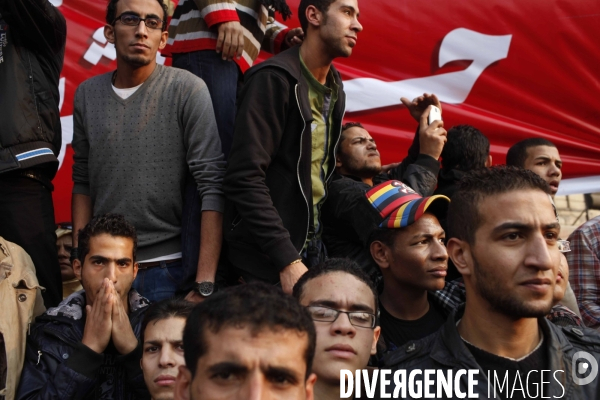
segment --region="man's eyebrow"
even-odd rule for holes
[[[328,300],[315,300],[308,305],[311,306],[322,306],[331,308],[335,309],[339,309],[340,307],[338,303],[334,301]],[[373,308],[365,304],[359,303],[353,303],[348,309],[348,311],[365,311],[370,313],[374,313]]]
[[[518,222],[508,222],[495,227],[493,230],[494,233],[497,233],[508,230],[531,231],[535,229],[532,225]],[[546,224],[541,227],[545,230],[552,229],[560,229],[560,225],[557,221],[552,223]]]
[[[298,376],[297,372],[291,369],[284,367],[267,366],[266,368],[262,368],[263,372],[267,378],[279,378],[283,377],[287,379],[291,383],[295,383],[299,382],[300,378]]]
[[[533,230],[533,226],[532,225],[519,222],[506,222],[494,228],[493,231],[494,233],[508,230],[512,230],[529,231]]]
[[[141,14],[137,12],[133,11],[124,11],[121,15],[125,14],[134,15],[140,17],[141,17]],[[151,13],[147,14],[146,14],[145,18],[155,18],[162,19],[161,17],[155,14]]]
[[[560,223],[556,222],[555,222],[544,225],[543,228],[545,230],[556,229],[560,230]]]
[[[357,19],[360,15],[360,13],[351,5],[343,5],[339,8],[350,10],[357,15]]]
[[[119,263],[128,263],[132,262],[132,259],[128,257],[124,257],[126,258],[122,258],[115,260]]]
[[[112,259],[99,255],[93,255],[89,257],[90,261],[99,261],[106,262],[113,261]],[[132,258],[126,257],[114,260],[115,262],[120,263],[128,263],[132,262]]]
[[[411,240],[415,240],[420,238],[431,239],[437,236],[441,235],[445,235],[445,231],[442,229],[439,230],[434,233],[418,233],[412,236],[411,239]]]
[[[241,373],[245,373],[249,370],[246,366],[233,362],[222,362],[211,365],[208,369],[209,374],[230,373],[239,374]]]
[[[162,341],[152,340],[146,340],[148,341],[144,341],[144,345],[148,345],[159,346],[162,344]]]

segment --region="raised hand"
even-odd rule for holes
[[[98,354],[103,353],[107,346],[111,338],[112,326],[111,314],[112,314],[114,302],[112,293],[110,290],[112,283],[109,279],[105,278],[99,291],[92,305],[86,305],[86,320],[82,342],[86,346]]]
[[[138,341],[133,331],[126,308],[111,281],[110,286],[114,300],[114,304],[112,310],[112,340],[118,352],[123,355],[130,353],[137,347]]]
[[[425,154],[430,156],[437,160],[440,156],[447,139],[447,132],[443,127],[443,121],[434,120],[430,126],[428,123],[428,117],[432,106],[428,106],[426,110],[421,114],[419,130],[419,134],[420,154]]]
[[[416,98],[411,101],[403,96],[401,99],[401,101],[406,108],[407,108],[411,115],[417,122],[421,122],[421,116],[430,105],[433,105],[437,107],[442,110],[441,104],[436,95],[424,93],[423,95]]]

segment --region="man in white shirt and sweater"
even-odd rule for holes
[[[166,25],[167,10],[163,0],[111,0],[108,4],[105,31],[106,39],[115,45],[117,56],[117,71],[91,78],[80,85],[75,95],[73,148],[74,152],[72,213],[75,234],[95,215],[111,212],[124,214],[135,225],[139,238],[138,258],[141,270],[133,287],[152,301],[170,297],[179,289],[190,286],[196,288],[188,293],[188,299],[198,301],[212,293],[217,262],[221,247],[223,198],[221,187],[225,166],[209,93],[203,81],[187,71],[162,66],[156,63],[156,52],[165,46],[167,38]],[[182,198],[188,169],[197,183],[202,206],[200,257],[196,271],[185,271],[181,263],[181,240]],[[195,280],[197,285],[188,285]]]

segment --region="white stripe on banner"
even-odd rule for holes
[[[17,160],[19,161],[23,161],[32,158],[45,155],[53,155],[53,151],[51,149],[47,148],[43,148],[39,149],[33,150],[16,155]]]

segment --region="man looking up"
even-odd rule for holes
[[[224,182],[224,190],[230,203],[227,207],[225,219],[225,236],[228,243],[228,259],[245,281],[263,280],[274,284],[280,282],[284,292],[290,293],[297,279],[311,266],[315,265],[326,256],[322,240],[321,208],[326,195],[326,187],[334,169],[334,151],[339,139],[345,106],[345,97],[340,76],[331,63],[335,58],[350,56],[362,26],[358,21],[359,13],[358,0],[301,0],[298,13],[306,37],[301,46],[287,50],[252,68],[245,74],[245,84],[239,97],[233,145]]]
[[[344,369],[352,371],[366,368],[370,356],[375,354],[377,341],[380,333],[380,328],[376,326],[378,310],[376,289],[370,279],[355,263],[347,259],[332,258],[312,268],[300,278],[294,287],[293,295],[309,312],[314,322],[317,338],[313,370],[318,378],[314,388],[316,400],[340,399],[340,371]]]
[[[506,157],[506,164],[531,170],[544,179],[549,185],[553,197],[557,193],[562,176],[562,161],[557,148],[554,143],[546,139],[540,138],[528,138],[513,145],[508,151]]]
[[[183,336],[186,366],[180,366],[176,385],[175,400],[236,400],[241,399],[256,400],[263,399],[278,400],[312,400],[316,376],[311,371],[315,349],[315,328],[308,312],[293,298],[282,293],[280,289],[260,282],[256,282],[230,288],[216,294],[195,307],[187,321]]]
[[[413,143],[408,152],[408,156],[399,164],[383,173],[379,152],[374,140],[360,123],[348,123],[343,126],[336,157],[336,171],[328,187],[329,193],[322,212],[324,229],[323,238],[330,257],[347,257],[356,261],[375,282],[379,274],[377,266],[372,259],[365,241],[360,239],[365,233],[355,226],[355,208],[364,198],[364,192],[374,185],[393,179],[402,181],[423,196],[431,195],[436,187],[439,168],[438,159],[446,141],[446,133],[440,120],[428,125],[429,105],[441,106],[436,96],[426,94],[412,101],[402,100],[419,124]]]
[[[192,311],[194,304],[181,299],[167,299],[151,305],[146,312],[142,325],[142,339],[143,353],[140,364],[143,371],[144,379],[152,400],[174,400],[175,382],[180,366],[185,366],[183,347],[183,330],[185,326],[186,319]]]
[[[135,228],[121,216],[110,214],[93,218],[78,235],[80,248],[79,258],[73,261],[73,268],[84,289],[71,295],[58,306],[49,310],[37,319],[31,330],[26,349],[26,359],[16,399],[57,398],[61,399],[108,398],[130,399],[148,396],[139,363],[142,353],[142,348],[138,341],[142,320],[148,301],[131,288],[138,270],[135,260],[137,240]]]
[[[471,391],[485,397],[493,384],[507,379],[508,385],[494,388],[499,397],[506,398],[568,397],[572,399],[598,398],[600,386],[597,379],[586,385],[573,382],[585,369],[577,363],[579,351],[586,351],[597,362],[599,355],[600,335],[590,329],[571,326],[564,328],[552,324],[544,317],[551,309],[554,301],[556,276],[561,260],[558,238],[560,227],[552,201],[548,184],[533,172],[513,167],[502,166],[473,171],[463,179],[454,195],[448,211],[448,253],[463,276],[466,290],[466,304],[454,313],[437,333],[417,342],[411,342],[384,358],[384,364],[395,369],[440,369],[456,371],[460,369],[479,369],[480,373],[476,376],[477,384]],[[460,391],[467,392],[467,375],[460,378]],[[553,371],[553,375],[543,371]]]
[[[225,168],[209,92],[203,81],[186,71],[156,64],[156,52],[165,46],[167,38],[166,25],[167,9],[162,0],[111,0],[108,5],[104,32],[107,40],[115,45],[117,60],[117,71],[90,78],[80,85],[75,95],[73,147],[74,151],[72,213],[75,232],[86,224],[93,215],[115,212],[125,215],[136,227],[139,237],[140,275],[135,283],[136,290],[153,301],[173,296],[178,288],[189,287],[196,281],[195,291],[189,291],[187,299],[197,301],[213,292],[216,267],[221,247],[223,199],[221,184]],[[183,190],[189,172],[194,176],[202,203],[200,258],[194,270],[185,270],[181,262],[181,237]]]

